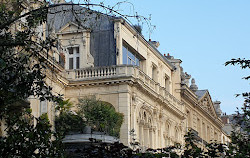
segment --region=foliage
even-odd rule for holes
[[[45,114],[38,118],[34,118],[31,114],[29,110],[23,112],[18,115],[14,115],[6,121],[7,128],[8,126],[7,132],[7,136],[1,137],[0,140],[0,155],[4,157],[64,157],[63,144],[59,141],[59,137],[56,133],[51,130],[51,126],[48,119],[47,115]]]
[[[56,108],[57,111],[59,111],[59,115],[55,117],[55,125],[56,131],[61,133],[62,136],[64,136],[70,132],[78,132],[83,133],[83,130],[85,126],[85,122],[84,122],[83,118],[76,114],[75,114],[69,110],[72,106],[72,104],[68,98],[67,100],[63,100],[59,102],[57,107]]]
[[[60,5],[46,3],[48,1],[26,0],[4,0],[0,2],[0,92],[0,119],[6,122],[6,135],[0,139],[0,155],[4,157],[63,157],[63,154],[61,141],[62,137],[53,132],[46,116],[42,116],[37,118],[26,112],[22,112],[23,109],[27,108],[29,104],[27,100],[30,96],[38,98],[42,101],[47,100],[65,104],[60,95],[52,94],[52,88],[45,84],[46,70],[53,71],[49,65],[47,58],[49,57],[49,52],[55,45],[55,39],[50,36],[45,37],[42,32],[38,31],[38,27],[46,23],[48,13],[49,9]],[[97,120],[99,129],[103,129],[109,126],[110,131],[110,135],[118,135],[123,118],[121,114],[115,112],[114,108],[105,103],[99,101],[100,107],[104,107],[102,120]],[[64,128],[65,132],[74,129],[80,124],[82,125],[82,118],[67,111],[69,106],[59,107],[57,109],[61,113],[59,118],[57,118],[57,132]],[[111,13],[113,11],[121,15],[111,7],[107,7],[100,3],[99,6],[107,10]],[[83,1],[85,6],[96,6],[98,5],[88,3],[91,1]],[[76,5],[69,2],[67,5]],[[107,117],[107,112],[112,115]],[[35,8],[37,2],[39,6]],[[130,18],[135,16],[126,16]],[[70,123],[73,126],[69,127]]]
[[[225,66],[230,65],[234,65],[232,66],[238,65],[243,69],[245,69],[250,68],[250,60],[243,58],[244,59],[238,58],[236,59],[231,59],[231,60],[226,62],[225,65]],[[246,76],[248,77],[244,77],[244,79],[249,79],[250,77],[250,76]]]
[[[244,98],[246,99],[245,100],[242,108],[242,112],[241,114],[238,110],[234,118],[236,120],[235,129],[231,134],[231,143],[229,144],[229,148],[228,155],[233,156],[231,157],[241,158],[250,157],[250,143],[249,145],[250,137],[249,139],[250,133],[250,112],[249,108],[250,104],[249,96]],[[236,130],[236,129],[240,129],[241,130]]]
[[[60,134],[64,135],[69,133],[70,132],[78,132],[83,133],[84,127],[85,127],[85,123],[82,118],[77,115],[72,113],[73,112],[64,112],[57,116],[56,115],[55,122],[55,127],[57,132],[63,132]]]
[[[134,28],[141,34],[142,34],[142,26],[140,25],[133,25]]]
[[[46,99],[49,100],[57,100],[60,98],[52,94],[51,91],[52,88],[46,85],[44,81],[45,75],[43,71],[46,67],[46,60],[39,54],[44,53],[48,53],[48,51],[54,44],[54,39],[48,38],[45,40],[40,39],[37,32],[36,27],[47,21],[46,20],[47,16],[46,17],[47,10],[43,9],[39,10],[35,13],[32,12],[23,19],[21,19],[25,22],[20,21],[19,17],[21,16],[21,13],[25,8],[21,5],[23,1],[11,1],[10,4],[4,2],[0,2],[0,74],[0,118],[6,115],[10,112],[14,112],[18,111],[23,108],[22,102],[30,96],[38,97],[42,100]],[[15,25],[19,26],[19,29],[15,29]]]
[[[83,117],[87,119],[87,124],[89,125],[95,130],[102,132],[107,132],[109,135],[119,137],[120,130],[123,120],[123,114],[115,111],[115,109],[112,104],[111,104],[107,102],[97,100],[94,98],[88,98],[84,99],[79,99],[78,108],[79,109],[78,114]]]
[[[71,100],[69,99],[65,100],[60,100],[55,108],[56,111],[59,111],[59,113],[67,112],[73,107],[73,103],[69,101]]]
[[[64,157],[63,147],[60,136],[55,133],[51,130],[51,126],[46,115],[36,118],[31,115],[31,110],[24,110],[29,107],[28,97],[32,96],[40,99],[41,101],[46,99],[50,101],[57,101],[61,99],[60,95],[56,95],[52,94],[52,88],[46,85],[44,80],[46,76],[47,62],[42,54],[47,54],[49,49],[54,46],[54,39],[49,38],[41,39],[37,31],[37,27],[45,22],[46,22],[48,10],[46,8],[47,3],[40,3],[41,7],[37,9],[33,8],[23,0],[13,0],[9,1],[1,1],[0,4],[0,84],[0,120],[5,122],[6,131],[6,135],[0,138],[0,155],[3,157]],[[25,10],[29,7],[32,11]]]
[[[225,144],[214,142],[207,144],[206,148],[207,150],[207,152],[205,152],[205,155],[212,157],[221,157],[225,156],[227,151],[226,147],[227,147]]]
[[[184,137],[185,137],[185,148],[183,156],[186,157],[201,157],[203,156],[203,152],[202,149],[197,146],[197,139],[196,141],[194,133],[189,130]]]
[[[236,121],[236,128],[241,128],[241,130],[234,130],[231,135],[231,141],[232,141],[229,145],[229,150],[227,154],[232,157],[242,158],[245,157],[250,157],[250,146],[248,142],[249,142],[250,130],[250,94],[249,92],[245,92],[241,94],[244,98],[244,103],[242,109],[241,107],[242,111],[241,113],[238,109],[234,118]],[[237,59],[230,59],[232,60],[226,62],[225,65],[225,66],[230,65],[238,65],[243,69],[249,69],[250,67],[250,60],[243,58],[244,59],[239,58]],[[250,76],[247,76],[243,78],[247,80],[250,78]],[[239,95],[240,94],[236,95],[239,96]]]
[[[92,144],[89,148],[86,148],[82,149],[81,154],[82,152],[82,157],[99,158],[118,158],[116,157],[125,158],[130,158],[134,157],[131,149],[126,146],[125,147],[122,143],[116,142],[112,144],[101,143],[96,145]]]
[[[153,158],[155,157],[160,158],[164,157],[179,158],[179,155],[174,151],[179,148],[177,147],[179,146],[169,146],[169,147],[158,149],[147,149],[146,152],[140,152],[134,155],[144,158]]]

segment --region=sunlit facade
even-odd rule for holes
[[[120,141],[128,146],[132,140],[132,138],[129,131],[134,130],[136,135],[135,137],[142,148],[161,148],[178,143],[184,145],[184,136],[188,129],[196,132],[202,144],[211,140],[221,141],[223,124],[220,118],[220,107],[216,106],[207,90],[198,90],[193,80],[190,87],[189,82],[191,76],[183,72],[181,65],[181,60],[168,55],[163,55],[157,49],[159,44],[155,41],[147,40],[133,27],[124,19],[111,17],[104,15],[95,21],[90,20],[87,25],[78,22],[71,12],[61,13],[57,13],[56,10],[66,9],[72,9],[72,7],[65,6],[61,6],[51,11],[53,13],[48,18],[48,23],[43,25],[42,28],[44,38],[49,35],[56,37],[58,43],[58,47],[50,51],[49,64],[46,70],[47,77],[46,82],[49,86],[53,87],[53,92],[61,94],[76,105],[79,99],[88,96],[94,96],[103,101],[111,103],[117,111],[124,114],[124,121],[121,128],[120,137]],[[39,117],[42,113],[47,113],[53,125],[55,114],[54,103],[46,101],[40,102],[38,99],[30,97],[31,106],[34,116]],[[74,8],[79,10],[79,5]],[[96,25],[90,25],[92,21]]]

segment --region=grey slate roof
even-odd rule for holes
[[[208,90],[198,90],[194,93],[198,96],[198,99],[202,98],[206,93]]]
[[[63,5],[50,9],[50,14],[48,15],[47,30],[53,30],[57,32],[64,26],[69,22],[73,22],[80,25],[82,27],[87,28],[91,28],[92,35],[91,38],[91,54],[93,55],[95,62],[95,66],[103,66],[114,65],[116,64],[115,55],[116,54],[114,44],[115,46],[114,35],[114,23],[112,19],[118,19],[123,17],[118,17],[112,16],[105,14],[92,10],[93,14],[88,14],[87,18],[85,17],[85,13],[87,9],[81,6],[73,5],[74,6],[68,5]],[[149,44],[163,59],[174,71],[176,68],[167,58],[163,56],[161,52],[156,48],[142,36],[141,36],[144,40],[148,42]],[[101,60],[101,58],[107,58],[110,60]],[[78,13],[72,13],[71,10],[74,10]],[[99,58],[100,54],[112,54],[110,55],[101,55]],[[102,15],[97,19],[97,14]],[[50,32],[46,31],[47,36]],[[97,42],[99,41],[107,41],[105,42]],[[122,18],[125,20],[127,19]]]

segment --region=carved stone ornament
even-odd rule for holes
[[[202,102],[202,108],[203,106],[206,110],[208,107],[208,101],[206,97]]]
[[[135,101],[136,101],[136,93],[132,93],[132,100]]]

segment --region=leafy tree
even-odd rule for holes
[[[7,136],[0,138],[0,153],[1,157],[22,157],[20,158],[29,157],[64,157],[63,145],[61,141],[57,141],[60,139],[56,133],[51,130],[51,126],[48,119],[47,115],[45,114],[38,118],[35,118],[31,115],[31,111],[29,109],[25,111],[18,114],[20,115],[12,115],[11,117],[7,117]],[[34,120],[35,119],[35,123]]]
[[[206,145],[207,152],[205,152],[206,157],[207,156],[214,157],[221,157],[225,156],[227,151],[226,146],[226,145],[221,143],[215,142],[213,142]]]
[[[25,19],[20,19],[22,13],[26,8],[22,7],[22,1],[1,1],[0,4],[0,75],[0,118],[12,111],[19,111],[24,106],[23,103],[29,96],[39,97],[42,101],[46,98],[48,100],[58,100],[59,98],[51,93],[52,87],[46,86],[44,79],[47,76],[43,73],[46,68],[46,59],[40,54],[44,53],[48,53],[48,51],[54,44],[54,40],[50,38],[44,40],[40,39],[36,28],[43,23],[46,22],[47,14],[48,10],[44,9],[37,10],[36,12],[32,12],[25,17]],[[16,30],[15,25],[20,28]]]
[[[81,117],[75,113],[73,113],[70,109],[72,106],[72,104],[68,98],[67,100],[63,100],[59,101],[58,105],[56,108],[56,109],[59,113],[59,114],[55,119],[55,124],[56,132],[60,133],[63,137],[64,136],[70,132],[78,132],[83,133],[84,128],[85,126],[85,122],[82,117]]]
[[[53,66],[49,61],[49,52],[56,44],[56,40],[50,36],[45,37],[37,28],[47,22],[47,17],[50,8],[56,7],[62,4],[52,4],[47,1],[27,0],[2,0],[0,3],[0,88],[0,121],[4,120],[6,128],[6,135],[0,138],[0,155],[3,157],[64,157],[61,140],[62,136],[51,130],[51,126],[46,115],[36,118],[24,109],[29,108],[29,102],[27,101],[30,96],[38,98],[42,101],[45,100],[53,101],[59,104],[58,109],[62,115],[57,119],[57,132],[63,130],[58,127],[64,127],[63,134],[79,125],[74,123],[78,121],[82,122],[82,118],[67,111],[69,106],[64,106],[66,103],[62,99],[60,95],[56,95],[52,93],[52,88],[46,85],[45,80],[47,71],[53,72]],[[121,114],[115,112],[114,108],[107,103],[98,101],[98,110],[102,110],[101,107],[104,108],[101,114],[101,121],[88,116],[89,120],[93,119],[98,122],[98,129],[104,130],[108,126],[110,135],[118,136],[123,118]],[[88,7],[91,6],[99,6],[107,10],[110,14],[114,12],[118,15],[122,15],[111,7],[107,7],[102,4],[91,4],[90,1],[82,1],[84,4],[76,4],[68,3],[62,5],[80,5]],[[137,15],[135,16],[122,16],[125,17],[134,17],[141,18]],[[107,113],[112,115],[107,117]],[[71,123],[71,127],[67,126]]]
[[[94,98],[88,98],[84,99],[79,99],[78,107],[79,109],[78,114],[86,119],[88,125],[89,125],[95,130],[102,132],[108,132],[109,135],[119,137],[120,130],[123,120],[123,114],[115,111],[115,109],[112,104],[103,101],[97,100]]]
[[[250,157],[250,146],[248,142],[250,141],[249,137],[250,133],[250,92],[245,92],[241,94],[244,98],[244,103],[242,108],[242,112],[241,112],[238,110],[234,118],[236,121],[236,122],[240,128],[243,128],[243,131],[237,130],[233,131],[231,135],[231,141],[232,141],[229,145],[229,149],[230,149],[227,154],[230,156],[240,158],[246,157]],[[239,58],[237,59],[230,59],[232,60],[226,62],[225,65],[225,66],[230,65],[238,65],[243,69],[249,69],[250,67],[250,60],[243,58],[244,59]],[[247,76],[242,79],[244,79],[248,80],[250,77],[250,76]],[[239,94],[235,95],[237,96],[241,95]]]
[[[190,157],[203,157],[203,153],[202,149],[197,146],[197,139],[196,141],[195,136],[193,132],[189,131],[188,131],[184,137],[185,137],[185,149],[183,155],[183,157],[187,158]]]
[[[48,10],[46,7],[47,3],[41,3],[37,1],[33,1],[39,3],[40,9],[32,8],[32,5],[27,4],[25,0],[11,0],[9,1],[1,1],[0,4],[0,85],[0,119],[4,124],[6,134],[0,138],[0,153],[1,157],[64,157],[64,153],[62,148],[61,139],[56,133],[51,130],[51,126],[46,115],[36,118],[31,115],[31,111],[24,110],[30,107],[29,106],[28,97],[33,96],[39,98],[41,101],[46,99],[50,101],[59,101],[62,97],[59,95],[55,95],[51,92],[52,88],[46,85],[44,80],[46,76],[46,70],[48,70],[48,63],[46,59],[46,55],[50,49],[54,46],[54,39],[50,38],[42,39],[37,30],[37,27],[46,22]]]

